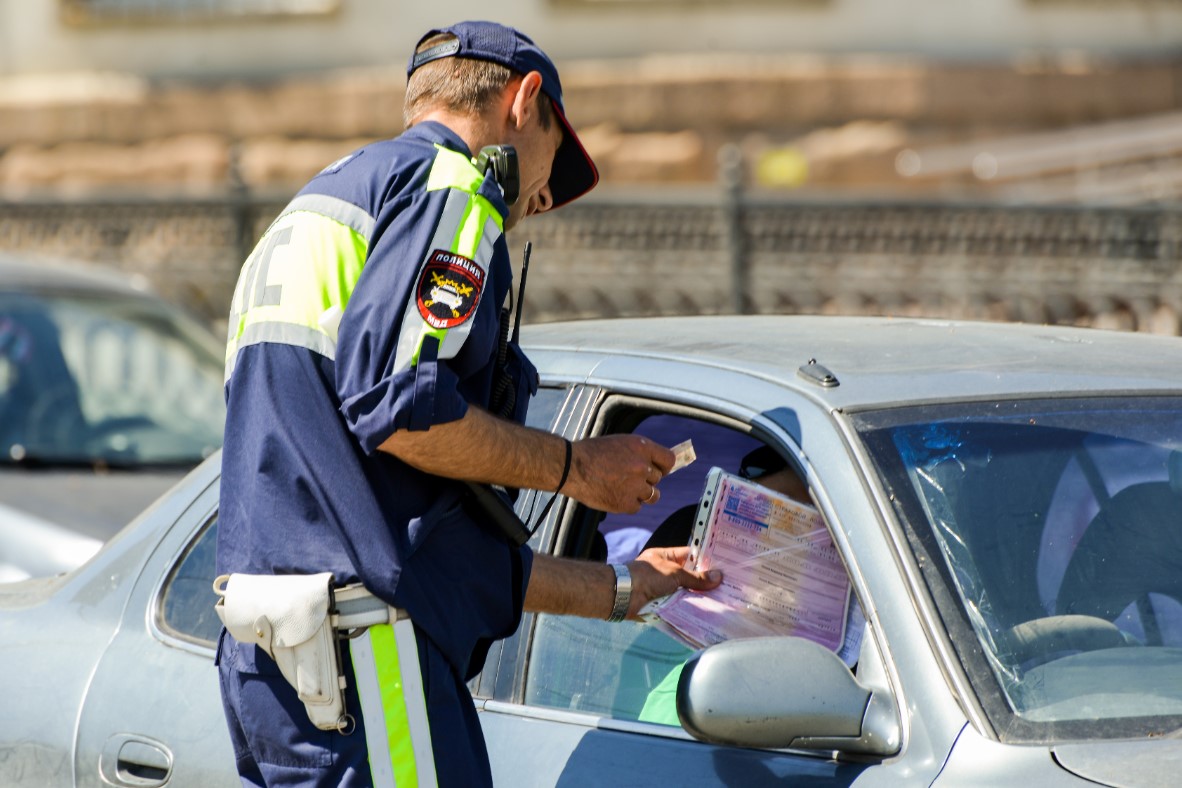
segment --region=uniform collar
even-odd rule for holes
[[[419,139],[433,144],[438,143],[451,150],[461,153],[467,157],[472,159],[472,153],[464,141],[452,130],[441,122],[430,120],[426,120],[418,123],[405,131],[403,136],[412,139]]]
[[[426,120],[416,124],[404,132],[403,137],[424,142],[433,145],[437,144],[462,155],[470,161],[473,157],[467,145],[458,134],[441,122]],[[490,201],[505,219],[509,214],[509,207],[504,201],[503,193],[494,180],[486,179],[485,185],[481,187],[480,193]]]

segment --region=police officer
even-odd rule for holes
[[[624,567],[539,556],[506,540],[471,503],[466,481],[561,492],[604,512],[632,512],[659,499],[658,483],[675,461],[671,451],[640,436],[620,435],[571,441],[521,426],[537,373],[515,345],[504,355],[499,328],[512,277],[504,233],[525,217],[566,204],[594,187],[598,173],[566,119],[558,73],[550,59],[525,35],[496,23],[465,22],[424,35],[409,64],[405,132],[398,138],[369,145],[330,165],[308,183],[268,229],[243,267],[231,307],[226,373],[228,413],[224,445],[217,560],[219,574],[279,575],[330,572],[336,584],[362,583],[374,595],[409,614],[415,637],[367,650],[369,677],[345,654],[346,710],[359,709],[358,680],[391,702],[382,715],[389,730],[376,736],[369,710],[341,731],[319,730],[265,652],[223,634],[217,650],[222,693],[239,772],[245,784],[429,784],[475,786],[491,783],[487,754],[466,682],[481,669],[489,643],[513,633],[526,609],[612,619],[634,617],[644,602],[680,587],[709,588],[719,580],[683,570],[684,549],[653,549]],[[493,389],[506,374],[515,393],[505,417],[489,412]],[[514,147],[517,179],[505,148],[492,148],[493,167],[479,153],[496,144]]]

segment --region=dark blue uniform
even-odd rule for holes
[[[498,371],[499,322],[513,276],[502,228],[507,209],[495,180],[476,169],[463,142],[443,125],[425,121],[393,140],[368,146],[326,168],[304,188],[266,233],[243,268],[232,306],[227,355],[227,415],[218,535],[218,573],[280,574],[332,571],[337,584],[359,582],[390,604],[408,611],[416,626],[440,785],[477,785],[489,782],[487,755],[465,682],[480,670],[490,641],[512,634],[518,624],[533,553],[513,547],[465,508],[462,484],[418,471],[376,448],[397,429],[422,430],[463,417],[469,405],[487,406]],[[218,652],[228,717],[243,779],[323,779],[325,785],[367,779],[364,736],[317,731],[267,655],[223,636]],[[509,364],[518,389],[515,419],[523,422],[525,405],[536,388],[536,372],[514,347]],[[357,703],[351,675],[347,704]]]

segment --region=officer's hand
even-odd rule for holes
[[[628,565],[632,578],[632,596],[628,618],[635,619],[639,610],[651,600],[669,595],[681,587],[703,591],[717,587],[722,582],[722,574],[718,569],[701,572],[687,570],[683,567],[691,549],[687,546],[675,547],[660,547],[647,549]]]
[[[642,436],[630,434],[617,434],[584,439],[573,443],[571,472],[564,493],[595,509],[615,513],[635,513],[645,504],[652,504],[659,500],[660,493],[656,486],[674,464],[675,456],[672,451]]]

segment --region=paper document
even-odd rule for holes
[[[714,467],[708,475],[694,534],[690,564],[699,569],[720,568],[724,574],[722,586],[707,593],[680,590],[645,609],[646,617],[665,631],[699,649],[732,638],[778,635],[802,636],[836,651],[843,645],[850,594],[849,578],[817,509]]]
[[[668,473],[670,474],[692,463],[696,458],[696,453],[692,444],[692,440],[686,440],[671,448],[675,455],[675,462]]]

